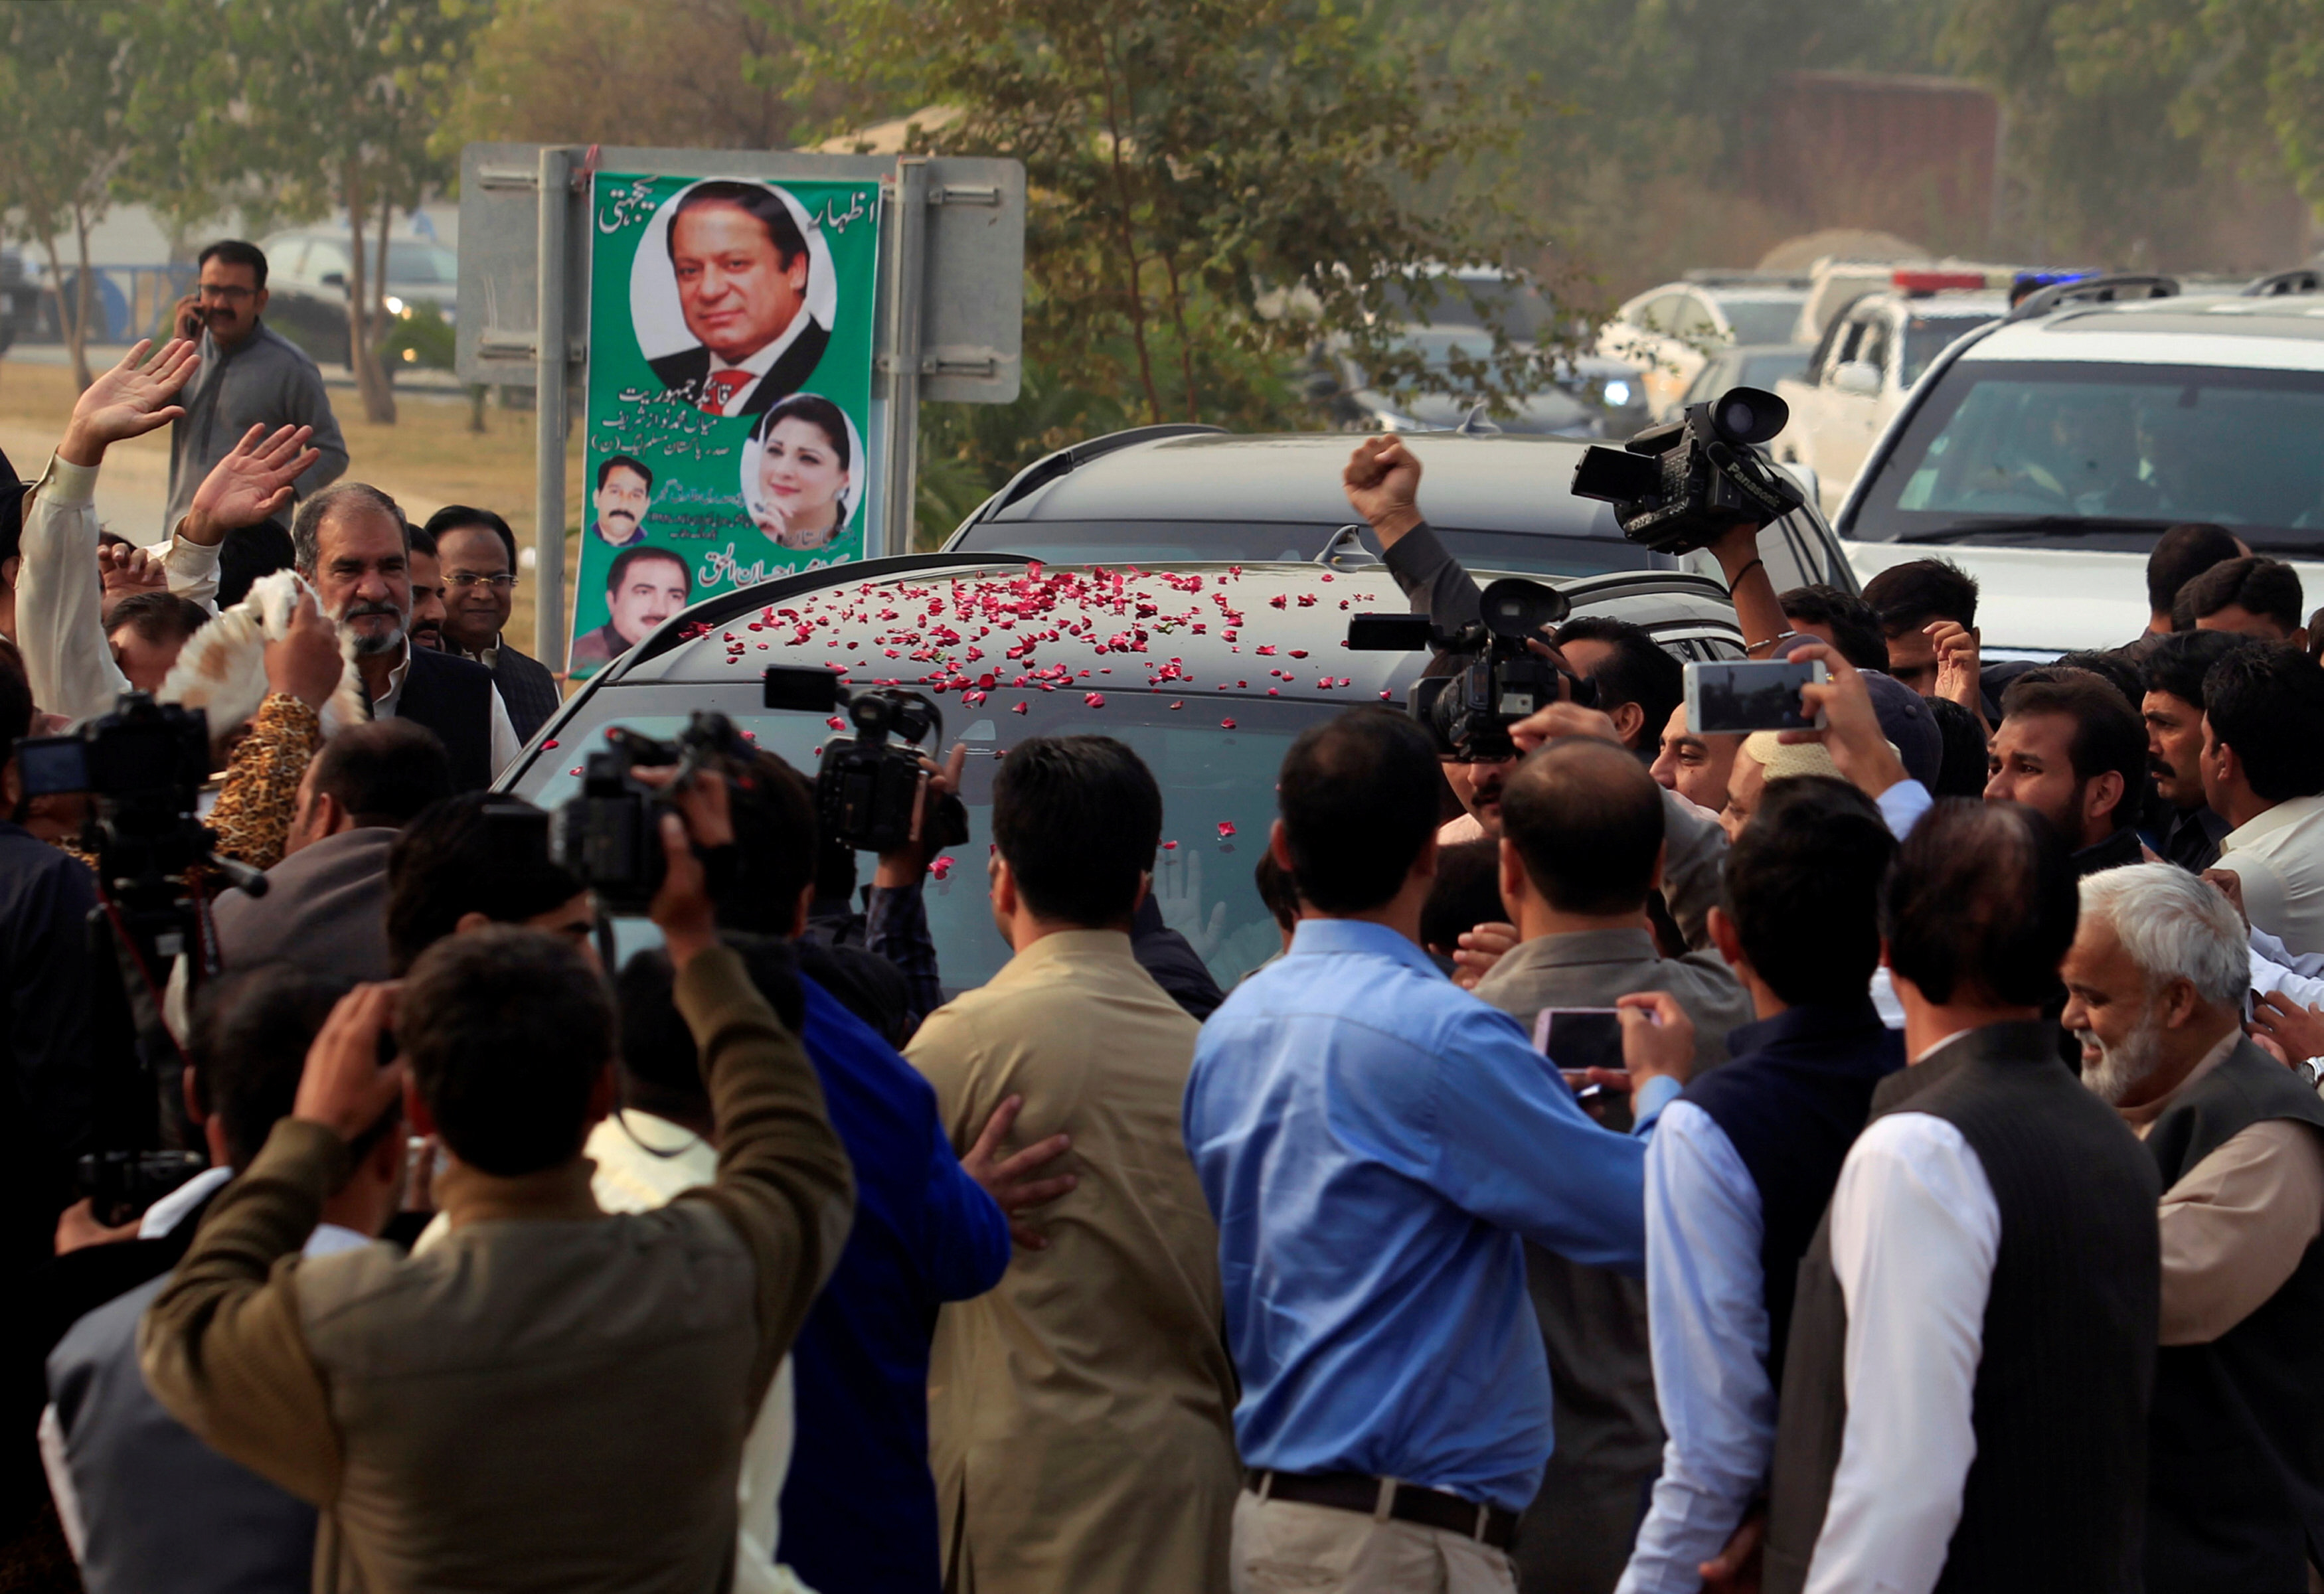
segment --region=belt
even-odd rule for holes
[[[1385,1516],[1447,1531],[1506,1552],[1514,1540],[1518,1519],[1517,1513],[1469,1500],[1452,1493],[1351,1472],[1299,1474],[1253,1469],[1246,1472],[1245,1488],[1261,1498],[1321,1506],[1371,1516],[1381,1516],[1383,1492],[1388,1493]]]

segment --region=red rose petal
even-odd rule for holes
[[[1220,839],[1224,840],[1233,837],[1237,833],[1236,825],[1231,821],[1221,821],[1217,826],[1217,833]]]
[[[1105,700],[1102,693],[1093,691],[1084,695],[1085,705],[1093,708],[1103,706]]]
[[[1166,851],[1176,850],[1179,843],[1174,840],[1161,843],[1161,848]]]
[[[1222,728],[1231,730],[1235,728],[1237,723],[1231,718],[1223,718],[1221,723]]]
[[[1020,701],[1012,706],[1012,712],[1023,715],[1028,712],[1028,706],[1027,703]]]
[[[933,879],[941,881],[946,879],[952,869],[954,861],[948,857],[939,857],[931,863],[929,871]]]

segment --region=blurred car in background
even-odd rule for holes
[[[1738,384],[1773,392],[1778,382],[1802,374],[1814,352],[1812,346],[1790,343],[1731,346],[1709,360],[1682,396],[1680,408],[1708,401]]]
[[[1373,385],[1369,374],[1351,359],[1341,355],[1324,373],[1337,386],[1310,385],[1309,395],[1325,403],[1342,429],[1401,432],[1489,428],[1509,433],[1624,440],[1649,424],[1643,371],[1628,364],[1586,355],[1559,358],[1545,384],[1523,395],[1509,416],[1478,415],[1483,393],[1462,391],[1456,378],[1450,392],[1399,395]],[[1399,346],[1417,355],[1432,372],[1448,374],[1457,355],[1481,363],[1491,357],[1489,339],[1480,327],[1407,326],[1394,334]]]
[[[347,291],[351,277],[352,235],[344,230],[311,228],[275,234],[260,243],[269,263],[267,323],[321,364],[348,364]],[[384,305],[390,315],[401,318],[424,306],[432,308],[447,323],[456,323],[457,255],[454,250],[423,238],[400,237],[389,239]],[[375,262],[376,239],[365,239],[366,271]]]
[[[2144,568],[2157,539],[2172,525],[2195,521],[2221,524],[2258,552],[2292,563],[2312,605],[2324,589],[2324,278],[2299,271],[2255,281],[2239,292],[2181,293],[2173,280],[2149,276],[2103,277],[2050,287],[1941,352],[1878,438],[1834,522],[1860,577],[1932,554],[1958,563],[1981,582],[1978,622],[1987,658],[2119,646],[2142,633],[2150,617]]]
[[[1586,352],[1587,324],[1567,316],[1566,350],[1547,363],[1540,382],[1520,398],[1510,416],[1474,415],[1484,396],[1452,379],[1446,392],[1396,393],[1337,346],[1319,352],[1305,378],[1306,396],[1324,407],[1342,429],[1407,432],[1454,429],[1463,425],[1520,434],[1624,440],[1650,422],[1640,367]],[[1560,316],[1551,300],[1526,275],[1487,267],[1429,267],[1415,273],[1415,285],[1389,284],[1390,340],[1440,376],[1450,372],[1457,358],[1484,364],[1493,355],[1488,319],[1495,320],[1519,352],[1532,355],[1556,337]]]
[[[1624,303],[1597,336],[1597,355],[1637,365],[1643,373],[1649,410],[1654,420],[1668,419],[1677,412],[1689,388],[1711,356],[1727,347],[1791,342],[1810,285],[1806,278],[1783,273],[1696,272],[1681,281],[1649,290]]]
[[[1981,278],[1898,270],[1888,290],[1865,293],[1832,318],[1802,372],[1775,385],[1774,390],[1791,408],[1791,419],[1774,445],[1778,458],[1815,472],[1827,514],[1837,511],[1884,428],[1904,408],[1908,393],[1941,352],[1965,335],[1997,323],[2008,312],[2006,294],[1986,291]]]

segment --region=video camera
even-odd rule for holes
[[[1589,708],[1597,706],[1596,683],[1572,675],[1526,646],[1570,613],[1570,603],[1560,591],[1539,583],[1512,576],[1492,582],[1480,595],[1482,620],[1449,634],[1436,630],[1425,615],[1370,613],[1351,616],[1347,640],[1351,650],[1410,652],[1427,646],[1455,665],[1452,673],[1417,679],[1409,689],[1406,711],[1427,731],[1440,756],[1468,762],[1496,761],[1517,755],[1508,727],[1562,698]]]
[[[1676,555],[1707,546],[1736,525],[1764,525],[1801,507],[1805,500],[1794,484],[1760,454],[1757,447],[1775,437],[1788,421],[1788,406],[1774,393],[1737,386],[1711,402],[1688,406],[1680,419],[1641,432],[1619,448],[1594,445],[1585,450],[1574,471],[1571,490],[1580,497],[1611,502],[1625,537],[1660,552]]]
[[[216,871],[253,897],[263,897],[270,883],[262,872],[215,854],[215,835],[195,816],[201,788],[210,771],[211,751],[206,714],[127,692],[114,710],[61,735],[21,739],[14,749],[25,797],[86,796],[81,845],[95,856],[102,904],[89,916],[88,948],[94,968],[115,970],[97,982],[92,1096],[96,1152],[79,1159],[78,1181],[100,1222],[122,1223],[205,1167],[206,1158],[189,1150],[156,1148],[176,1122],[182,1060],[161,1018],[161,989],[171,960],[186,952],[197,979],[214,972],[203,937],[198,871]]]
[[[833,736],[825,746],[816,781],[818,823],[824,845],[888,853],[916,839],[927,840],[932,851],[964,844],[969,839],[966,808],[955,795],[924,807],[923,741],[932,749],[942,745],[941,710],[925,695],[892,688],[847,689],[828,670],[770,666],[763,677],[766,707],[830,714],[844,704],[857,734]]]
[[[578,877],[614,915],[644,914],[663,881],[668,865],[659,828],[659,817],[706,762],[722,754],[747,760],[754,751],[726,715],[697,709],[674,742],[665,742],[617,725],[606,729],[609,750],[587,755],[581,792],[557,811],[550,840],[554,860]],[[673,767],[676,770],[666,786],[651,786],[635,777],[635,769]]]

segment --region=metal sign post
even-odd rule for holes
[[[610,148],[598,151],[595,170],[772,180],[881,180],[889,211],[882,229],[875,370],[882,375],[880,553],[908,552],[912,546],[920,401],[1010,402],[1020,385],[1025,178],[1021,163],[1001,159]],[[536,390],[536,646],[542,659],[559,668],[566,655],[570,603],[565,582],[565,450],[570,391],[586,373],[591,207],[573,202],[574,176],[586,146],[473,143],[463,150],[456,372],[465,382]]]

